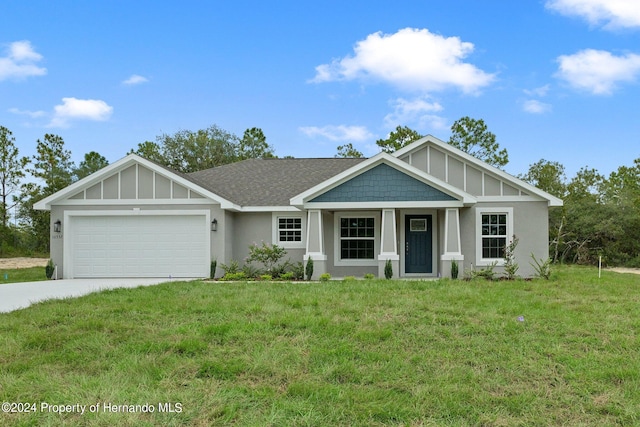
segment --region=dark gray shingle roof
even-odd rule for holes
[[[216,194],[240,206],[288,206],[291,198],[361,162],[366,159],[342,158],[302,158],[298,159],[250,159],[197,172],[186,174],[187,179]]]

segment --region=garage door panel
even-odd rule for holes
[[[209,230],[205,215],[142,215],[138,216],[73,216],[70,225],[72,245],[70,253],[73,258],[73,277],[205,277],[208,273],[208,258]]]

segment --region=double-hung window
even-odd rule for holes
[[[273,213],[273,243],[286,248],[304,248],[305,243],[305,219],[301,216],[300,216],[283,213]]]
[[[339,212],[335,214],[334,231],[334,256],[336,265],[353,266],[362,266],[377,265],[377,256],[379,251],[380,227],[380,212],[361,211],[359,212]]]
[[[498,265],[504,264],[505,247],[509,242],[510,238],[513,234],[513,208],[492,208],[478,208],[476,212],[477,236],[476,257],[477,255],[477,265],[488,265],[497,261]]]

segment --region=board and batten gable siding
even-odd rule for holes
[[[449,184],[474,196],[529,196],[526,192],[522,191],[489,172],[484,171],[456,156],[445,152],[434,146],[427,144],[419,149],[399,157],[399,159]]]
[[[197,199],[204,199],[203,196],[164,176],[139,164],[135,164],[124,169],[70,196],[68,200],[79,201],[102,200],[161,200],[172,199],[176,200]]]

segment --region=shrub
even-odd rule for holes
[[[247,278],[244,272],[240,271],[241,272],[231,273],[226,273],[221,279],[221,280],[226,281],[239,281],[246,280]]]
[[[312,276],[313,276],[314,266],[313,261],[311,257],[309,257],[306,264],[305,273],[307,281],[310,281]]]
[[[49,259],[47,263],[45,268],[45,272],[47,279],[51,279],[55,270],[55,266],[52,260],[53,259]]]
[[[534,262],[529,264],[534,268],[535,276],[549,281],[551,274],[551,258],[537,260],[533,253],[531,253],[531,257]]]
[[[515,261],[515,250],[518,244],[519,240],[514,234],[513,237],[509,244],[505,245],[505,255],[504,274],[507,280],[512,280],[517,278],[517,272],[519,268],[518,264]]]
[[[289,271],[291,272],[287,272],[281,275],[280,276],[279,278],[283,280],[289,281],[294,280],[296,279],[295,274],[296,273]]]
[[[371,280],[375,278],[375,275],[371,273],[368,273],[364,275],[364,279]]]
[[[478,277],[481,278],[492,281],[495,280],[495,274],[494,269],[497,265],[497,261],[494,261],[494,262],[487,266],[487,267],[477,271],[472,271],[471,273],[471,277],[474,278]]]
[[[344,279],[344,281],[354,281],[356,280],[355,276],[345,276]]]
[[[214,279],[217,266],[217,260],[212,260],[210,264],[210,279]]]
[[[258,268],[250,264],[245,264],[242,268],[242,272],[244,273],[247,278],[255,278],[259,276],[261,272]]]
[[[264,274],[259,276],[260,280],[265,281],[270,281],[272,280],[272,276],[269,274]]]
[[[451,278],[453,279],[457,279],[458,277],[459,272],[459,268],[458,264],[456,260],[452,260],[451,263]]]
[[[287,253],[285,249],[275,244],[271,245],[264,242],[263,241],[261,246],[254,244],[249,246],[249,255],[246,261],[251,262],[255,261],[260,263],[264,266],[266,273],[276,277],[278,272],[278,263]]]
[[[390,259],[387,259],[384,269],[384,274],[386,279],[391,279],[393,276],[393,269],[392,264]]]
[[[228,274],[235,274],[239,272],[240,270],[239,266],[238,261],[234,260],[231,260],[229,264],[230,265],[221,264],[220,266],[224,273],[223,277],[224,276]]]
[[[289,264],[290,268],[289,274],[290,272],[293,276],[292,279],[296,280],[300,280],[304,279],[305,270],[302,262],[298,262],[295,264]],[[287,280],[291,280],[289,279],[284,279]],[[289,273],[284,273],[287,274]]]
[[[325,282],[329,281],[331,279],[331,275],[328,273],[324,273],[320,275],[319,278],[320,281]]]

